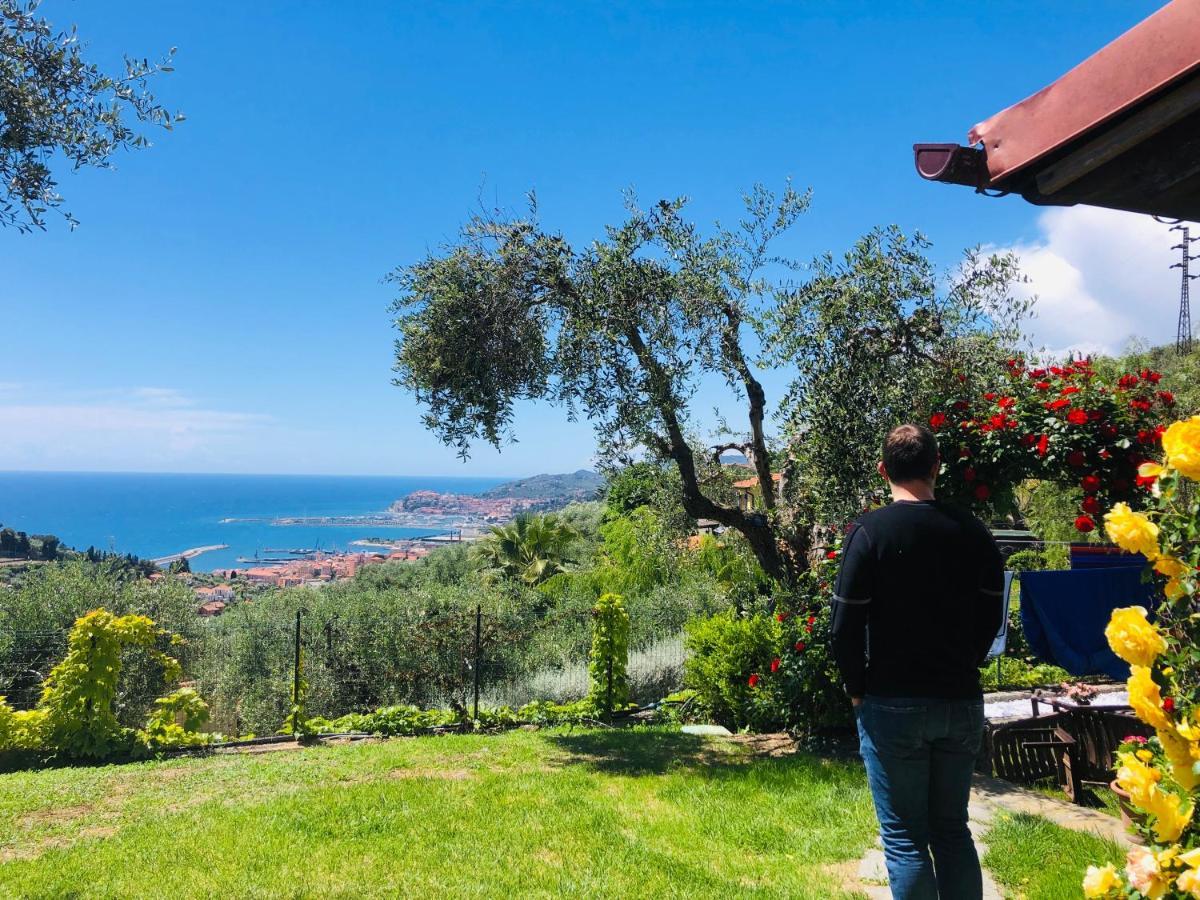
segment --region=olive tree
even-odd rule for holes
[[[108,167],[117,150],[147,147],[148,139],[131,123],[131,119],[169,129],[184,116],[170,113],[157,103],[148,88],[150,78],[159,73],[172,71],[173,47],[164,60],[155,63],[126,56],[123,74],[108,74],[86,59],[74,28],[63,33],[37,14],[40,0],[0,0],[0,224],[24,231],[45,227],[45,212],[62,204],[52,165]],[[63,214],[73,226],[76,221],[67,213]]]
[[[806,565],[815,508],[793,492],[785,507],[772,489],[759,490],[759,509],[743,509],[732,496],[719,464],[721,453],[734,448],[745,455],[760,485],[772,485],[780,469],[795,470],[797,459],[768,433],[768,401],[757,366],[765,364],[796,376],[782,425],[804,427],[803,406],[861,362],[860,347],[895,347],[890,377],[915,358],[935,360],[946,344],[978,328],[993,329],[984,317],[958,319],[948,311],[967,296],[982,309],[993,297],[976,297],[981,282],[965,279],[962,288],[940,295],[931,281],[920,281],[918,259],[898,261],[899,279],[887,280],[888,268],[852,260],[846,272],[818,259],[815,279],[796,285],[799,262],[776,254],[772,247],[809,207],[809,195],[789,186],[778,196],[760,186],[744,196],[745,213],[737,226],[703,232],[682,216],[686,200],[662,201],[645,210],[629,198],[627,219],[587,245],[573,246],[564,236],[541,227],[532,201],[529,215],[480,214],[468,220],[458,239],[388,276],[400,291],[392,309],[396,312],[395,383],[412,392],[423,407],[425,425],[465,458],[476,440],[499,446],[512,439],[514,409],[522,401],[547,401],[561,406],[568,417],[585,416],[596,427],[602,460],[619,458],[637,450],[675,466],[682,507],[692,519],[709,518],[741,534],[768,577],[787,583]],[[721,379],[744,416],[736,439],[713,447],[697,439],[699,391]],[[795,315],[819,323],[823,340],[807,343],[785,321]],[[863,321],[855,290],[875,299],[879,315]],[[995,273],[988,289],[995,293],[1007,276],[1004,264],[980,263]],[[878,299],[899,284],[907,290],[886,310]],[[855,415],[871,410],[870,391],[846,398],[863,405]],[[852,335],[851,352],[838,358],[837,340]],[[828,416],[819,419],[821,427],[843,427]],[[870,258],[904,248],[881,246]],[[814,364],[820,373],[818,381],[805,372]],[[815,462],[837,462],[820,453]]]

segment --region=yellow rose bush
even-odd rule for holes
[[[1162,435],[1164,458],[1160,463],[1143,463],[1139,469],[1138,484],[1149,491],[1147,510],[1138,512],[1125,502],[1116,503],[1103,518],[1107,537],[1128,553],[1142,554],[1150,561],[1149,574],[1161,588],[1161,600],[1152,614],[1137,605],[1114,611],[1104,635],[1115,654],[1130,665],[1129,703],[1137,717],[1155,730],[1155,738],[1138,749],[1118,754],[1116,782],[1146,819],[1136,826],[1147,844],[1130,850],[1124,868],[1088,866],[1081,885],[1087,898],[1200,898],[1200,822],[1196,799],[1200,792],[1200,600],[1196,567],[1200,564],[1200,484],[1200,420],[1200,415],[1172,424]]]

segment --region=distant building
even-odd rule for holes
[[[753,512],[761,507],[761,491],[758,477],[753,477],[733,483],[733,487],[737,495],[738,505],[743,512]],[[772,476],[775,500],[781,500],[783,495],[783,480],[781,474],[775,472]]]

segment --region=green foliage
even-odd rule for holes
[[[606,593],[600,597],[594,610],[593,637],[588,666],[590,685],[589,698],[596,707],[602,709],[616,709],[624,706],[629,699],[628,667],[630,620],[621,596],[613,593]]]
[[[623,515],[612,518],[600,527],[602,539],[603,567],[607,569],[606,578],[613,589],[625,592],[643,591],[675,579],[679,565],[679,548],[667,534],[659,517],[650,507],[641,506]]]
[[[72,757],[102,758],[128,749],[130,735],[117,720],[114,708],[123,649],[138,646],[147,651],[161,664],[166,681],[172,681],[179,677],[179,662],[154,648],[163,633],[147,616],[115,616],[102,608],[80,617],[68,638],[67,656],[52,669],[44,684],[39,708],[45,711],[45,743],[48,748]]]
[[[1000,657],[1000,672],[997,678],[997,664],[995,660],[980,668],[980,680],[985,691],[1022,689],[1060,684],[1073,678],[1067,671],[1055,666],[1005,655]]]
[[[180,675],[179,662],[156,646],[168,635],[143,615],[116,616],[101,608],[79,618],[68,636],[66,656],[53,668],[44,683],[38,706],[32,710],[13,711],[0,697],[0,750],[33,750],[60,754],[72,758],[103,758],[136,750],[139,737],[143,746],[152,750],[194,741],[190,736],[208,713],[195,691],[181,691],[157,702],[158,709],[141,733],[121,726],[114,711],[124,652],[139,647],[159,665],[164,681],[175,681]],[[171,643],[179,645],[177,636]]]
[[[195,596],[189,586],[174,578],[151,583],[117,558],[94,563],[79,558],[41,566],[27,571],[11,589],[0,587],[0,690],[17,708],[33,706],[39,697],[41,682],[66,651],[64,638],[79,617],[101,607],[117,615],[141,615],[153,619],[158,626],[185,639],[172,650],[184,669],[190,671],[202,646],[200,640],[206,623],[197,617]],[[162,671],[157,659],[133,647],[124,657],[117,688],[116,715],[122,726],[140,728],[162,688]]]
[[[464,727],[476,730],[494,730],[528,724],[547,726],[584,723],[595,719],[598,710],[589,699],[565,704],[538,701],[527,704],[515,710],[506,706],[479,709],[479,719],[471,720],[461,710],[425,709],[410,705],[394,705],[363,714],[348,714],[332,720],[317,718],[308,721],[311,734],[366,733],[387,736],[415,736],[441,729]]]
[[[1009,355],[1007,348],[1019,338],[1019,326],[1029,303],[1012,297],[1011,288],[1019,276],[1014,255],[988,256],[969,250],[958,269],[945,278],[926,255],[931,244],[920,234],[909,238],[894,226],[870,231],[838,261],[828,254],[813,261],[811,278],[768,312],[767,352],[774,363],[798,365],[798,373],[782,402],[794,472],[787,492],[811,504],[816,523],[835,524],[853,520],[884,487],[875,470],[884,433],[894,425],[913,420],[924,421],[944,390],[958,384],[957,375],[980,371]]]
[[[126,57],[124,74],[109,75],[85,59],[75,32],[58,33],[50,22],[36,15],[37,0],[0,0],[0,107],[3,111],[3,139],[0,143],[0,225],[14,226],[23,231],[44,227],[44,212],[61,203],[50,162],[59,161],[77,169],[87,166],[108,167],[112,156],[119,150],[148,147],[148,139],[128,124],[128,116],[169,129],[184,117],[171,114],[156,102],[146,85],[155,74],[172,71],[173,47],[163,61],[153,65],[140,58]]]
[[[762,720],[762,711],[753,702],[753,688],[750,684],[751,676],[768,670],[781,644],[782,634],[776,618],[763,614],[739,615],[732,609],[688,623],[686,630],[686,644],[689,654],[685,669],[685,684],[696,692],[698,699],[718,722],[733,728],[757,730],[773,723],[774,717],[769,714],[767,723]]]
[[[472,548],[472,555],[481,570],[508,579],[515,579],[533,587],[563,570],[571,547],[580,538],[577,531],[554,514],[539,515],[519,515],[511,523],[492,527],[489,534],[480,539]]]
[[[193,688],[180,688],[175,691],[155,701],[155,709],[148,718],[145,728],[138,735],[140,741],[148,750],[155,751],[170,748],[204,745],[212,741],[215,735],[199,733],[209,718],[209,710],[207,704]]]
[[[712,535],[706,534],[701,536],[688,561],[688,565],[706,574],[723,587],[729,596],[743,606],[748,605],[770,588],[770,582],[754,557],[735,535],[725,535],[718,539]]]
[[[764,731],[786,729],[798,732],[810,732],[848,725],[851,713],[830,648],[832,589],[837,564],[836,556],[817,563],[799,578],[790,592],[775,597],[776,614],[754,613],[739,615],[732,610],[689,623],[686,640],[690,655],[685,668],[685,683],[697,692],[697,699],[717,721],[732,727]]]

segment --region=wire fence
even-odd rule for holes
[[[480,609],[321,616],[302,612],[266,617],[236,608],[204,622],[180,654],[186,680],[210,703],[212,728],[228,734],[267,733],[277,730],[290,711],[298,674],[302,682],[306,715],[332,718],[398,704],[460,709],[473,714],[478,707],[519,706],[539,699],[560,703],[581,699],[589,693],[588,661],[593,623],[590,613],[486,613]],[[636,626],[631,637],[628,671],[631,699],[638,702],[656,700],[681,686],[686,652],[680,626],[672,621]],[[0,632],[0,692],[16,709],[35,705],[44,679],[66,651],[66,631]],[[148,661],[135,654],[127,658],[123,671],[118,714],[128,725],[140,724],[156,693]]]

